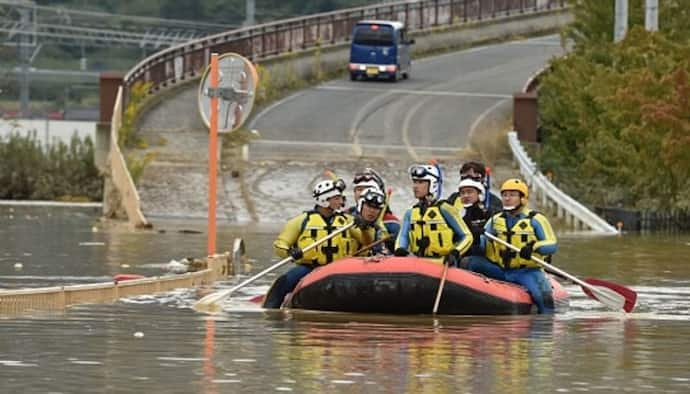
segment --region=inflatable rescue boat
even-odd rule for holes
[[[345,258],[314,270],[302,279],[292,293],[285,298],[283,308],[364,313],[403,314],[431,314],[443,272],[443,266],[427,259],[415,257],[398,257],[390,256],[377,258]],[[458,268],[449,268],[437,313],[451,315],[503,315],[536,313],[536,308],[526,290],[522,286],[487,278],[482,275]],[[552,285],[554,302],[557,313],[568,308],[569,295],[559,282],[549,276]],[[270,297],[271,289],[266,298]]]

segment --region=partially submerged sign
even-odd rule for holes
[[[218,57],[219,79],[217,88],[211,88],[210,65],[203,74],[198,93],[198,103],[200,114],[206,126],[210,128],[210,117],[211,97],[219,97],[218,124],[218,133],[227,133],[239,129],[246,120],[251,112],[253,106],[258,79],[258,75],[256,69],[250,61],[242,56],[234,53],[226,53]]]

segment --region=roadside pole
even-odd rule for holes
[[[207,251],[208,256],[214,255],[216,250],[216,201],[217,179],[217,143],[218,105],[218,94],[211,95],[210,108],[209,152],[208,162],[209,178],[208,213],[208,228]],[[210,88],[215,91],[218,87],[218,53],[211,53],[210,80]]]

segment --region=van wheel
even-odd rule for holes
[[[357,79],[357,77],[355,73],[350,73],[350,80],[352,81],[356,81]]]
[[[409,71],[402,74],[403,79],[407,80],[408,78],[409,80]]]

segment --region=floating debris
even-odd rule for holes
[[[181,229],[177,232],[184,234],[202,234],[203,232],[201,231],[189,229]]]
[[[167,271],[177,274],[182,274],[188,272],[189,262],[187,259],[183,259],[179,261],[172,259],[166,266]]]
[[[21,271],[23,268],[23,264],[19,262],[18,262],[14,264],[14,269],[17,271]]]
[[[144,337],[144,333],[139,331],[138,331],[133,334],[133,336],[136,338],[142,338]]]
[[[103,246],[106,244],[103,242],[81,242],[80,241],[79,246]]]

